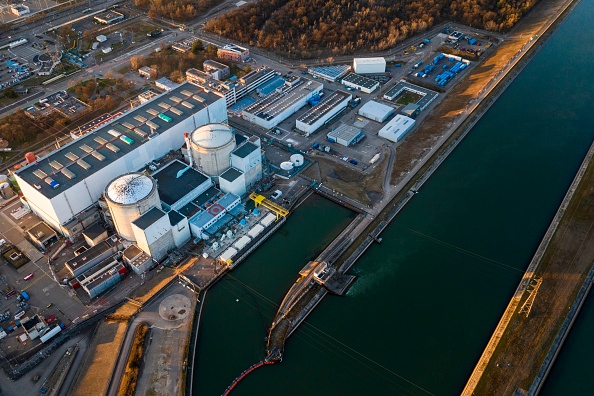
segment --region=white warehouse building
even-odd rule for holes
[[[395,110],[393,107],[371,100],[370,100],[358,110],[358,114],[362,116],[378,122],[383,123],[387,118],[393,114]]]
[[[402,140],[409,131],[413,128],[415,124],[415,120],[414,119],[398,114],[389,122],[378,132],[378,136],[384,138],[393,142],[398,142]]]
[[[295,78],[281,87],[277,88],[277,90],[259,101],[247,107],[242,113],[243,118],[265,129],[271,129],[306,105],[307,101],[323,90],[323,84],[318,82],[295,76]]]
[[[352,95],[346,92],[339,90],[337,90],[316,106],[305,113],[296,120],[296,128],[304,132],[308,135],[313,133],[346,107],[352,98]]]
[[[83,212],[93,208],[109,181],[120,175],[138,170],[172,150],[178,150],[184,143],[184,132],[189,132],[204,124],[216,122],[227,122],[226,104],[223,96],[186,82],[176,88],[149,101],[94,131],[43,157],[15,172],[15,177],[26,201],[32,211],[48,224],[67,237],[74,239],[83,232],[83,226],[77,218]]]
[[[353,61],[353,68],[355,73],[359,74],[363,74],[384,73],[386,68],[386,60],[382,57],[374,57],[372,58],[355,58]]]

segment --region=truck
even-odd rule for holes
[[[22,291],[21,294],[21,295],[25,301],[27,301],[31,298],[30,297],[26,291]]]

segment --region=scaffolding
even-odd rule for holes
[[[257,207],[261,205],[267,208],[276,214],[277,222],[280,217],[285,217],[289,214],[289,210],[286,209],[267,199],[263,196],[252,192],[249,197],[251,199],[255,202],[255,206]]]

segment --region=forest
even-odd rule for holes
[[[342,0],[262,0],[241,7],[206,23],[206,30],[242,42],[294,58],[307,58],[331,55],[349,54],[360,50],[381,51],[388,49],[404,39],[444,21],[453,21],[496,32],[508,31],[538,0],[343,0]]]
[[[134,2],[137,7],[148,8],[148,16],[152,18],[162,17],[174,20],[180,22],[187,21],[194,18],[204,12],[221,2],[221,0],[134,0]]]

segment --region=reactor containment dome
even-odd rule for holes
[[[157,189],[157,183],[153,178],[142,173],[132,172],[120,176],[111,181],[107,186],[104,195],[114,224],[119,235],[129,241],[135,241],[135,238],[132,227],[132,222],[149,210],[153,207],[160,208],[160,200]]]
[[[204,173],[210,176],[219,176],[225,171],[230,168],[230,157],[231,153],[236,147],[236,141],[232,129],[228,125],[217,123],[202,126],[193,131],[191,135],[191,155],[196,167]]]

